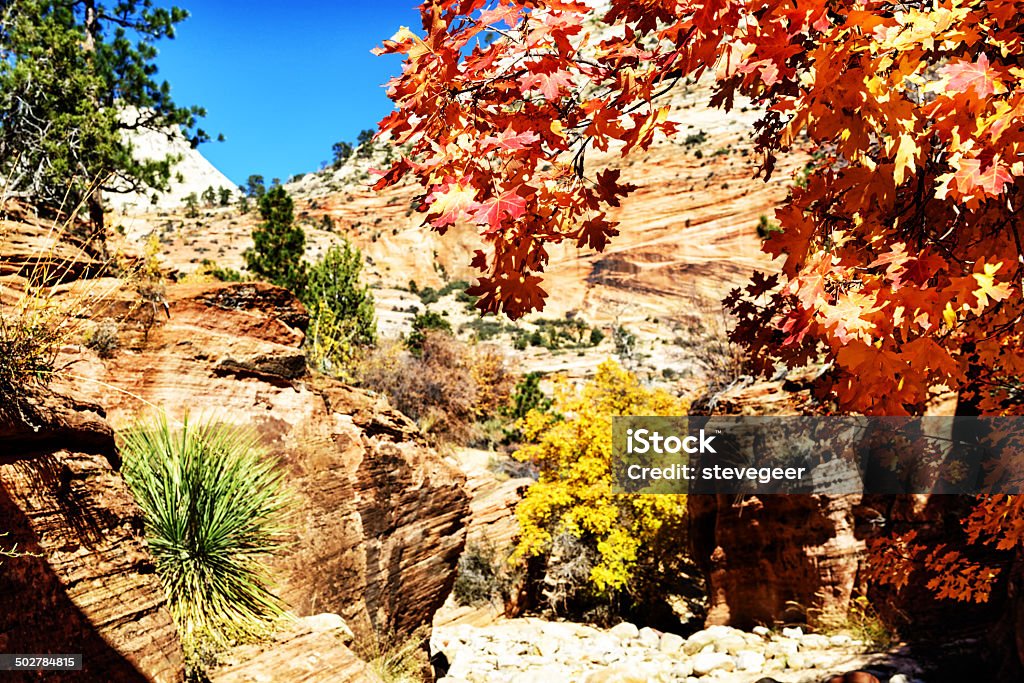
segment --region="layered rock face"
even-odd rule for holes
[[[782,495],[740,498],[726,495],[690,495],[688,500],[694,556],[702,566],[708,582],[709,600],[707,623],[745,628],[782,621],[802,620],[807,610],[844,615],[857,586],[858,573],[865,546],[857,531],[860,496]],[[792,415],[806,412],[809,400],[807,389],[812,378],[811,374],[730,389],[704,402],[703,409],[718,414],[753,415]]]
[[[142,514],[112,463],[117,463],[112,431],[102,418],[98,407],[53,399],[29,412],[33,427],[0,418],[0,534],[0,547],[9,548],[14,544],[29,555],[4,560],[0,568],[0,652],[32,654],[83,654],[83,671],[47,674],[46,680],[106,683],[110,681],[172,683],[184,680],[181,648],[152,560],[142,540]],[[3,680],[40,680],[37,673],[13,674],[4,673]]]
[[[107,361],[94,356],[76,366],[74,390],[104,405],[114,428],[123,429],[155,409],[164,410],[173,421],[190,412],[193,419],[216,420],[254,428],[273,456],[280,458],[298,502],[294,513],[294,545],[276,564],[279,594],[299,616],[328,612],[340,613],[358,634],[376,627],[405,633],[429,621],[452,587],[456,562],[464,543],[468,503],[461,474],[424,443],[415,424],[389,406],[384,399],[328,379],[308,377],[300,347],[307,316],[294,296],[274,286],[247,283],[226,285],[171,285],[158,303],[133,307],[128,300],[110,308],[118,323],[121,348]]]
[[[746,628],[778,621],[799,621],[807,609],[845,614],[857,583],[859,563],[865,544],[856,537],[854,512],[857,501],[855,496],[836,497],[784,495],[753,497],[738,502],[733,495],[695,495],[688,498],[695,554],[703,565],[709,588],[708,625],[725,624]]]
[[[1007,582],[998,584],[989,603],[978,605],[938,599],[926,585],[927,575],[915,575],[899,593],[884,587],[868,586],[861,570],[865,567],[867,540],[876,535],[915,530],[922,541],[963,549],[965,541],[960,524],[972,506],[970,497],[946,495],[783,495],[740,498],[720,495],[691,495],[688,499],[694,555],[701,564],[709,583],[708,625],[725,624],[742,628],[823,616],[841,619],[848,613],[852,596],[867,594],[880,616],[912,642],[925,643],[935,655],[963,669],[947,668],[953,681],[985,665],[998,680],[1019,680],[1024,650],[1020,593],[1024,583],[1019,561],[1007,568]],[[808,412],[810,375],[728,389],[701,407],[717,413],[744,415],[789,415]],[[1010,564],[1005,556],[999,562]]]

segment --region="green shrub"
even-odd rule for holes
[[[600,344],[603,340],[605,336],[601,329],[595,327],[591,330],[590,334],[589,339],[591,346],[596,346]]]
[[[375,344],[377,332],[373,297],[368,288],[361,280],[362,258],[360,251],[344,239],[340,246],[332,246],[320,261],[309,270],[305,289],[301,297],[311,316],[306,339],[309,359],[314,367],[330,374],[346,376],[356,349]]]
[[[422,350],[427,332],[432,331],[436,331],[451,335],[452,330],[451,325],[444,317],[433,311],[426,311],[415,316],[412,323],[412,330],[406,340],[406,346],[415,353],[417,353]]]
[[[757,227],[757,234],[762,240],[767,239],[773,234],[783,232],[782,226],[770,220],[765,214],[760,215]]]
[[[197,424],[186,419],[179,427],[172,427],[164,416],[150,422],[143,422],[122,434],[123,475],[144,513],[147,540],[187,653],[199,652],[263,633],[286,615],[283,603],[272,593],[264,559],[283,548],[289,531],[283,520],[289,501],[282,472],[276,460],[267,457],[253,432],[220,423]]]
[[[446,296],[454,292],[462,293],[470,286],[468,282],[460,280],[446,283],[438,292],[441,297]]]
[[[510,398],[509,404],[503,413],[508,417],[515,420],[524,419],[530,411],[535,410],[546,412],[551,409],[552,399],[544,394],[539,387],[540,380],[542,376],[540,372],[531,372],[524,375],[516,385]]]
[[[426,287],[418,291],[418,295],[421,301],[425,305],[429,305],[438,302],[440,298],[439,292],[433,288],[429,287]]]
[[[696,133],[687,135],[683,142],[684,145],[688,147],[704,143],[707,139],[706,131],[700,130]]]
[[[242,282],[246,280],[245,276],[241,272],[234,269],[219,266],[213,261],[209,259],[204,259],[201,263],[206,273],[217,280],[223,282]]]

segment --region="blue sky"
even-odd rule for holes
[[[382,84],[400,71],[401,60],[396,56],[374,57],[369,51],[404,25],[420,29],[416,0],[322,1],[294,0],[290,2],[251,0],[244,2],[177,0],[176,4],[190,11],[191,18],[179,25],[175,40],[158,42],[158,79],[170,81],[173,97],[179,105],[199,104],[208,110],[202,126],[214,139],[219,132],[227,138],[224,143],[210,142],[200,148],[203,154],[236,183],[242,184],[252,172],[285,180],[294,174],[312,171],[331,156],[331,145],[340,140],[354,141],[360,130],[372,127],[392,109]]]

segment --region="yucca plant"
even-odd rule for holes
[[[187,651],[220,647],[238,640],[260,635],[287,615],[282,601],[273,594],[265,559],[285,546],[290,531],[284,519],[290,499],[278,461],[267,456],[253,431],[217,422],[196,423],[186,419],[173,427],[165,416],[139,424],[122,434],[123,474],[144,513],[147,540]]]

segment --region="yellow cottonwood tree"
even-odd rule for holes
[[[558,381],[552,412],[531,411],[520,423],[526,445],[514,454],[517,459],[535,464],[539,469],[539,480],[530,486],[516,510],[521,532],[514,556],[520,558],[546,554],[558,533],[569,533],[597,551],[598,561],[591,570],[590,582],[599,594],[629,588],[639,562],[663,554],[674,558],[683,552],[686,499],[683,495],[634,496],[612,493],[612,416],[684,415],[688,404],[663,391],[644,388],[636,377],[609,359],[598,368],[595,378],[578,391],[565,379]]]

